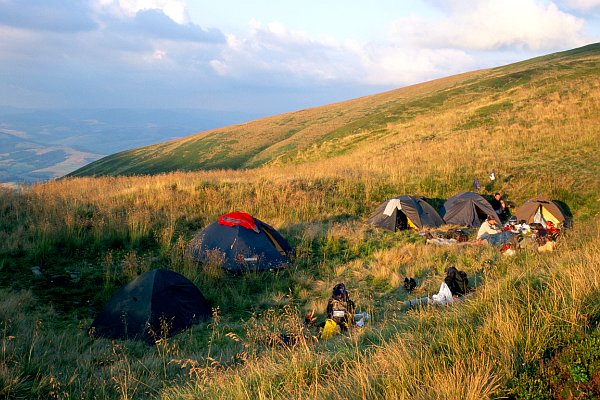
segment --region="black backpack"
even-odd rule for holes
[[[406,290],[406,291],[410,293],[411,292],[416,288],[417,284],[415,279],[413,278],[411,278],[405,277],[404,282],[404,287]]]
[[[340,283],[333,288],[332,295],[328,302],[327,309],[328,318],[333,319],[336,323],[340,325],[342,329],[346,329],[354,323],[354,317],[355,307],[354,302],[350,300],[349,295],[344,284]]]
[[[448,286],[452,294],[455,295],[461,296],[466,294],[468,289],[468,281],[467,274],[463,271],[458,270],[452,266],[447,269],[447,274],[444,281]]]

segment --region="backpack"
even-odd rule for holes
[[[448,286],[452,294],[455,295],[461,296],[466,294],[468,289],[468,281],[467,274],[463,271],[458,270],[452,266],[447,269],[447,274],[444,281]]]
[[[354,318],[355,306],[353,301],[349,299],[349,295],[344,284],[340,283],[333,288],[332,295],[328,302],[327,309],[327,316],[331,319],[343,329],[346,329],[354,323]]]
[[[411,292],[416,288],[417,284],[415,279],[413,278],[411,278],[405,277],[404,282],[404,288],[405,288],[407,292]]]

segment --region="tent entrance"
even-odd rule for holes
[[[416,226],[406,214],[400,210],[397,210],[396,215],[396,225],[395,229],[396,231],[401,230],[405,230],[410,228],[414,228],[414,229],[418,228]]]
[[[479,207],[475,206],[475,210],[477,217],[480,222],[485,221],[487,218],[487,213],[481,209]]]
[[[407,214],[405,214],[399,210],[396,213],[396,225],[395,229],[396,231],[400,230],[404,230],[408,228],[408,219],[406,215]]]
[[[560,220],[553,215],[548,209],[542,206],[540,206],[542,217],[545,221],[550,221],[556,226],[560,225]]]
[[[561,221],[553,215],[549,210],[542,205],[540,205],[534,215],[533,220],[534,223],[540,223],[544,225],[547,221],[551,221],[554,225],[558,225]]]

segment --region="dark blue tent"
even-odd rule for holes
[[[223,257],[223,268],[235,272],[241,272],[251,270],[267,270],[285,268],[289,264],[292,249],[285,239],[273,228],[267,224],[245,213],[236,212],[222,215],[219,220],[209,225],[195,237],[191,243],[191,252],[194,259],[200,262],[207,262],[211,256],[211,252],[216,252]]]
[[[183,276],[175,272],[162,269],[156,269],[141,275],[117,291],[98,315],[90,327],[90,334],[94,337],[102,337],[118,339],[136,339],[151,342],[164,336],[171,336],[202,320],[210,318],[211,314],[211,307],[199,290],[193,283]]]

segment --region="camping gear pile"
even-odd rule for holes
[[[332,295],[327,304],[327,318],[332,320],[344,331],[354,324],[355,303],[349,298],[350,297],[344,283],[339,283],[333,287]]]
[[[557,203],[543,198],[532,198],[525,202],[508,221],[504,228],[517,236],[518,242],[518,248],[529,248],[542,252],[553,251],[560,236],[562,229],[570,226],[570,222]],[[501,250],[504,254],[513,255],[517,246],[504,246]]]
[[[322,328],[318,336],[322,339],[329,339],[338,334],[349,331],[356,326],[360,327],[364,326],[364,323],[370,319],[370,315],[366,312],[356,313],[356,307],[354,301],[350,299],[349,294],[344,283],[338,283],[333,288],[331,297],[328,301],[326,312],[327,316],[325,322],[319,325],[315,325],[316,319],[312,311],[304,322],[309,326],[317,326]]]

